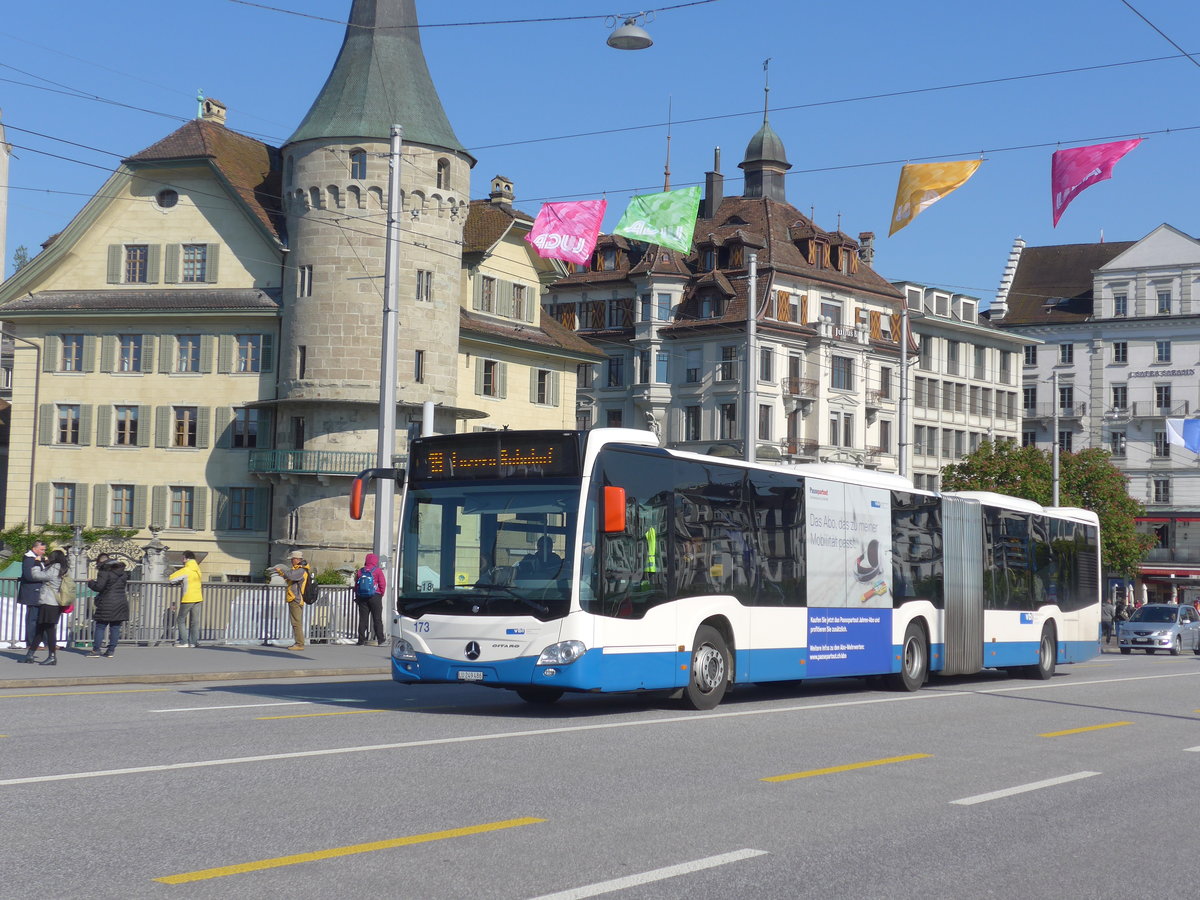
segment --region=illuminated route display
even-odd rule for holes
[[[494,479],[513,476],[532,477],[572,476],[580,473],[580,438],[577,432],[491,432],[472,436],[456,435],[425,438],[414,442],[410,460],[410,473],[413,480],[433,481]]]

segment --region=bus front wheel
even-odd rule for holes
[[[686,705],[695,710],[707,710],[715,708],[723,699],[729,683],[731,664],[730,654],[725,640],[717,630],[709,626],[701,626],[697,631],[692,651],[689,679],[682,695]]]
[[[901,671],[891,676],[893,687],[898,690],[912,692],[920,689],[926,681],[928,673],[928,647],[924,630],[917,622],[912,622],[907,627],[901,650]]]
[[[518,696],[527,703],[539,705],[546,705],[554,703],[562,697],[564,691],[556,688],[538,687],[530,686],[517,688],[516,692]]]

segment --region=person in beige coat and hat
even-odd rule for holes
[[[290,555],[290,566],[286,568],[281,565],[273,567],[274,571],[287,582],[286,593],[290,621],[293,629],[294,643],[287,650],[305,650],[303,622],[304,603],[303,598],[305,587],[313,575],[301,551],[295,550]]]

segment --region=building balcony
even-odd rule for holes
[[[788,456],[794,457],[815,458],[817,455],[819,447],[818,441],[814,440],[799,439],[785,441],[785,448]]]
[[[249,471],[262,474],[331,476],[355,476],[360,472],[375,465],[377,456],[370,452],[282,450],[255,450],[250,453]]]
[[[1150,418],[1181,417],[1189,414],[1189,401],[1183,400],[1163,407],[1154,401],[1135,401],[1132,405],[1132,418]]]
[[[1052,403],[1039,403],[1032,406],[1023,407],[1022,413],[1025,420],[1042,419],[1052,419],[1056,415],[1061,419],[1073,419],[1080,418],[1086,415],[1087,409],[1087,403],[1077,403],[1065,405],[1060,405]]]
[[[781,387],[783,395],[803,399],[814,399],[817,393],[818,383],[816,379],[793,377],[786,377],[781,380]]]
[[[894,402],[893,398],[882,391],[877,389],[872,390],[870,389],[865,392],[865,404],[867,409],[879,409],[885,404],[890,405]]]

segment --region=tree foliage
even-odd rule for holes
[[[1130,578],[1136,576],[1139,564],[1154,544],[1153,536],[1136,531],[1135,518],[1144,512],[1143,505],[1129,496],[1127,478],[1111,462],[1109,452],[1098,448],[1088,448],[1076,453],[1061,453],[1060,459],[1059,505],[1085,508],[1095,512],[1100,520],[1102,555],[1106,570]],[[1032,446],[1019,447],[1007,442],[983,442],[979,449],[942,471],[943,490],[973,490],[992,491],[1026,499],[1050,507],[1053,497],[1052,453]]]
[[[25,245],[19,245],[13,253],[12,261],[14,273],[30,262],[31,258],[29,254],[28,249]]]

